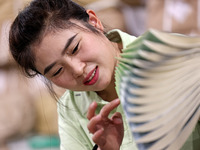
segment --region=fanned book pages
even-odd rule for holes
[[[149,30],[132,43],[126,48],[118,59],[119,63],[116,69],[115,77],[116,79],[116,89],[123,106],[128,119],[129,124],[133,133],[133,137],[137,144],[139,150],[160,150],[164,149],[169,150],[177,150],[181,148],[193,130],[200,116],[200,37],[191,37],[177,34],[162,32],[155,30]]]

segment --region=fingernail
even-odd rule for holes
[[[114,123],[119,124],[121,124],[123,122],[121,118],[119,118],[115,117],[114,119],[113,117]]]
[[[121,101],[118,99],[116,99],[115,102],[117,102],[117,103]]]

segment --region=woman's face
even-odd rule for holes
[[[117,62],[115,58],[119,55],[119,50],[116,45],[110,42],[103,34],[101,35],[95,34],[91,32],[84,31],[75,27],[71,29],[63,29],[59,31],[54,33],[50,33],[45,36],[39,44],[34,47],[34,51],[36,58],[36,67],[40,73],[41,73],[58,86],[68,89],[76,91],[101,91],[107,88],[113,79],[114,70]]]

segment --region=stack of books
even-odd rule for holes
[[[139,149],[142,150],[157,150],[162,149],[173,150],[177,150],[181,148],[193,130],[200,116],[200,37],[191,37],[174,33],[161,32],[156,30],[150,29],[127,47],[123,51],[120,58],[116,58],[120,61],[116,69],[115,77],[116,79],[116,90],[121,101],[135,140]]]

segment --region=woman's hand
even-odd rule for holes
[[[88,124],[88,128],[89,130],[93,135],[92,139],[98,146],[99,147],[98,150],[119,150],[123,139],[124,134],[124,130],[122,117],[120,113],[118,112],[114,113],[111,118],[108,118],[109,113],[114,109],[120,104],[120,100],[118,99],[116,99],[107,104],[103,107],[98,115],[95,114],[95,111],[97,107],[97,103],[95,102],[93,102],[90,106],[87,114],[87,118],[90,120]]]

